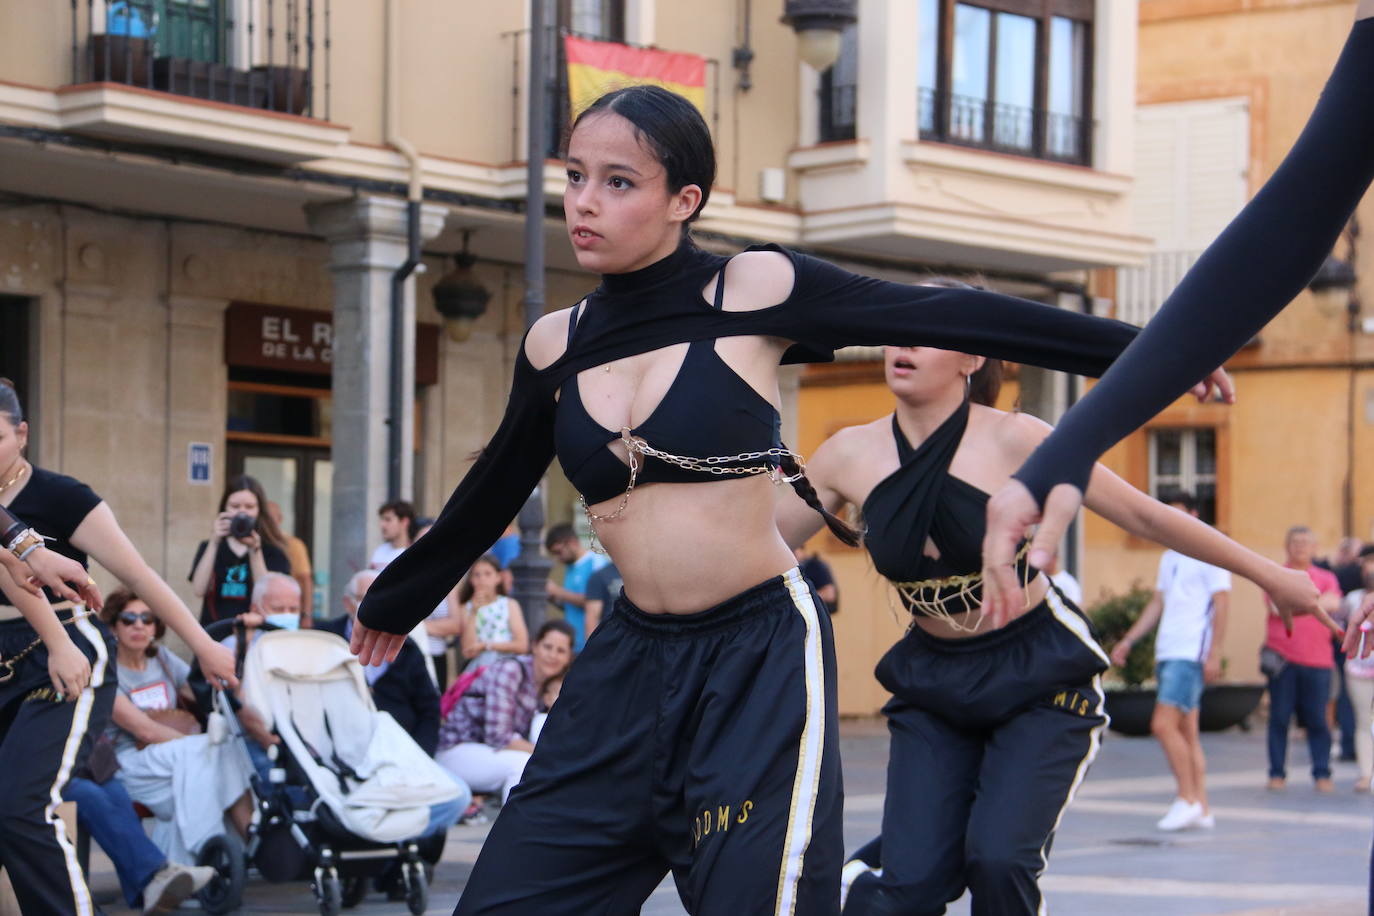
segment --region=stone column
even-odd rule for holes
[[[392,274],[407,258],[407,203],[402,199],[362,196],[355,199],[306,207],[311,230],[330,242],[330,267],[334,280],[332,391],[332,450],[333,472],[329,595],[325,616],[333,616],[341,607],[340,595],[353,572],[366,566],[377,539],[375,512],[387,497],[390,354],[390,294]],[[402,442],[407,443],[403,457],[402,494],[408,496],[413,486],[413,397],[406,397],[401,410]],[[407,343],[404,373],[411,381],[404,390],[414,391],[414,281],[410,279],[403,300]],[[423,205],[421,217],[421,240],[433,238],[442,229],[447,210],[439,206]]]

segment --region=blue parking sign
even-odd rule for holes
[[[188,476],[190,484],[209,485],[211,480],[212,445],[208,443],[193,443],[188,444]]]

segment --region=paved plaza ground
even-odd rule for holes
[[[1325,796],[1313,792],[1302,733],[1295,731],[1290,746],[1289,787],[1282,793],[1266,792],[1264,736],[1261,729],[1203,736],[1211,770],[1212,803],[1218,822],[1214,832],[1162,835],[1153,828],[1170,799],[1172,784],[1154,741],[1110,735],[1077,800],[1064,819],[1043,884],[1054,916],[1154,916],[1281,916],[1352,916],[1364,913],[1366,863],[1374,821],[1374,800],[1350,792],[1355,776],[1353,764],[1336,764],[1337,793]],[[880,821],[887,752],[885,728],[875,721],[845,722],[842,743],[847,794],[845,831],[847,848],[853,849],[876,833]],[[449,914],[487,828],[455,827],[432,889],[430,914]],[[305,884],[270,885],[252,876],[243,912],[257,914],[309,914],[317,911]],[[669,880],[652,897],[642,912],[651,916],[680,916],[684,913]],[[113,902],[118,888],[108,860],[93,852],[93,884],[98,896]],[[404,913],[404,906],[373,896],[353,914]],[[950,907],[951,914],[968,914],[967,898]],[[107,902],[110,915],[128,911]]]

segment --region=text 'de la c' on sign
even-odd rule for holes
[[[207,485],[211,484],[213,449],[211,443],[199,443],[193,442],[188,444],[188,480],[191,485]]]

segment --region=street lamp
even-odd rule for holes
[[[857,21],[856,0],[785,0],[782,22],[792,27],[798,36],[800,57],[818,72],[830,68],[839,57],[841,49],[841,33],[845,27]]]
[[[1355,288],[1357,278],[1353,264],[1329,254],[1308,285],[1308,289],[1313,293],[1316,304],[1323,313],[1334,316],[1338,314],[1349,314],[1354,300],[1352,294]]]
[[[432,292],[435,308],[444,319],[450,338],[457,342],[466,341],[471,335],[475,323],[486,311],[492,293],[479,282],[472,269],[478,259],[468,251],[469,232],[464,232],[463,251],[454,255],[455,267],[435,283]]]

